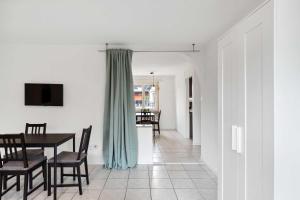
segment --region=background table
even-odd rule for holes
[[[138,121],[140,117],[140,121],[143,115],[144,118],[146,116],[141,114],[143,113],[139,112],[136,112],[136,121]],[[155,113],[149,112],[148,114],[152,121],[153,120],[155,119]]]

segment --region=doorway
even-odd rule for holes
[[[189,77],[188,82],[188,102],[189,106],[188,104],[189,110],[188,108],[189,116],[188,114],[189,118],[189,137],[192,141],[193,139],[193,82],[192,77]]]

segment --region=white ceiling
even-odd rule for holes
[[[0,0],[0,42],[11,43],[74,44],[102,44],[106,42],[121,44],[144,45],[164,45],[167,49],[169,45],[189,45],[194,42],[200,44],[218,35],[234,23],[257,5],[264,0],[25,0]]]

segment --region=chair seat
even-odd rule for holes
[[[34,160],[43,159],[44,157],[44,150],[40,149],[26,149],[27,159],[28,160]],[[23,158],[23,154],[21,150],[19,151],[17,151],[17,154],[20,160],[21,159]],[[5,159],[5,156],[4,157]]]
[[[0,168],[0,171],[24,171],[29,170],[35,167],[43,162],[47,160],[47,157],[43,157],[42,159],[29,160],[28,163],[28,167],[26,168],[24,168],[24,162],[22,161],[9,161],[5,163],[4,163],[2,168]]]
[[[42,149],[28,149],[26,150],[27,154],[27,159],[30,160],[40,159],[44,157],[44,150]],[[22,151],[20,151],[20,152],[17,153],[20,154],[18,153],[22,154]]]
[[[78,157],[78,153],[76,152],[70,152],[64,151],[60,153],[57,156],[57,162],[58,164],[71,163],[76,163],[80,162],[84,159],[86,158],[86,154],[82,153],[81,152],[81,157],[78,161],[77,159]],[[51,158],[51,159],[47,161],[49,162],[47,163],[52,164],[54,163],[54,158]]]

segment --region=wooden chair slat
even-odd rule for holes
[[[26,123],[25,132],[25,134],[44,134],[46,133],[46,129],[47,123],[37,124]]]

